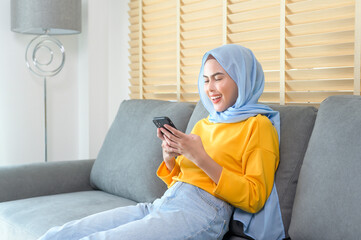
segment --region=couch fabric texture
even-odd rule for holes
[[[96,160],[42,163],[18,166],[0,167],[0,233],[1,239],[17,240],[36,239],[50,228],[92,214],[114,208],[146,201],[150,202],[162,195],[166,188],[165,184],[156,177],[156,170],[162,161],[161,142],[156,136],[156,129],[152,122],[153,116],[169,116],[179,130],[189,133],[198,120],[208,115],[202,104],[179,103],[153,100],[128,100],[121,104],[115,119],[109,130]],[[361,192],[359,185],[361,181],[361,147],[361,96],[339,96],[329,98],[322,103],[318,113],[316,108],[308,106],[288,106],[270,105],[281,114],[281,124],[280,165],[276,173],[276,183],[284,226],[292,239],[357,239],[361,234],[361,213],[359,203]],[[232,235],[231,240],[243,239]]]
[[[290,233],[293,240],[350,239],[360,239],[361,233],[361,185],[361,98],[357,96],[344,96],[342,97],[330,97],[323,102],[319,109],[314,129],[307,150],[304,160],[298,183],[290,229]]]
[[[103,191],[139,202],[149,202],[162,195],[166,187],[155,173],[162,161],[161,141],[156,137],[156,127],[152,121],[154,117],[158,117],[166,115],[170,117],[179,130],[185,131],[190,117],[194,108],[193,104],[181,102],[177,103],[171,102],[152,100],[147,101],[135,100],[124,101],[119,108],[118,112],[114,121],[110,128],[100,151],[92,169],[90,179],[93,186]]]

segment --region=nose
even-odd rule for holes
[[[215,86],[214,81],[210,80],[207,86],[207,90],[210,92],[216,91],[214,90],[216,89]]]

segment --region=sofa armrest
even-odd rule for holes
[[[50,195],[62,193],[81,191],[92,190],[90,183],[90,174],[94,161],[95,160],[78,160],[74,161],[68,161],[44,163],[38,163],[15,166],[10,166],[0,167],[0,202],[9,201],[39,196]]]

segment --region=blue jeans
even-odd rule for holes
[[[132,206],[122,207],[92,215],[79,220],[72,221],[60,227],[53,227],[38,240],[76,240],[113,240],[117,239],[126,240],[144,239],[151,240],[181,240],[188,239],[201,240],[222,239],[223,235],[227,232],[229,223],[233,209],[231,205],[224,201],[215,197],[202,189],[186,183],[178,182],[167,190],[161,198],[156,200],[152,203],[142,203]]]

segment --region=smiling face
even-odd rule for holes
[[[204,90],[207,95],[213,104],[214,109],[218,112],[222,112],[234,105],[238,97],[238,88],[236,84],[232,79],[217,61],[211,56],[210,56],[204,65],[204,70],[203,74],[204,80]]]

